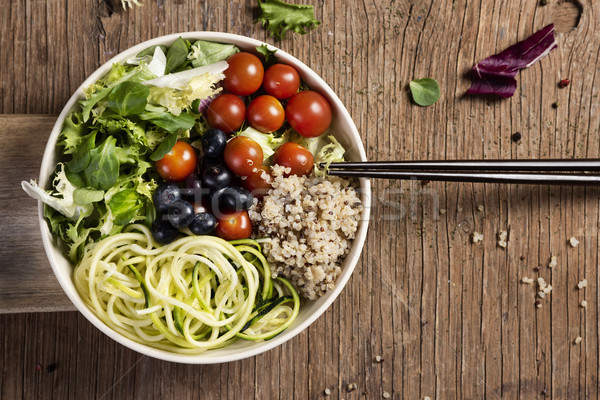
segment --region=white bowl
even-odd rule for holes
[[[360,195],[365,209],[352,248],[343,263],[341,275],[337,279],[336,287],[316,301],[303,301],[299,314],[293,324],[284,332],[269,341],[239,341],[225,348],[210,350],[198,355],[183,355],[153,348],[136,342],[121,335],[106,325],[87,307],[77,291],[72,280],[73,265],[63,256],[44,219],[42,203],[39,204],[39,219],[43,242],[51,266],[62,288],[79,311],[95,326],[114,340],[137,352],[156,358],[173,362],[196,364],[205,364],[226,362],[243,359],[263,352],[280,345],[305,329],[326,310],[340,293],[350,277],[358,261],[366,236],[370,210],[370,182],[366,179],[360,179]],[[187,32],[159,37],[143,42],[124,51],[114,57],[91,74],[71,97],[60,114],[51,132],[42,160],[39,183],[42,187],[46,187],[50,176],[56,165],[58,158],[55,151],[57,139],[67,114],[78,106],[78,100],[84,98],[83,89],[89,86],[108,72],[113,63],[122,62],[148,47],[155,45],[170,45],[179,37],[191,40],[196,39],[235,44],[240,48],[251,51],[265,43],[246,37],[232,34],[213,32]],[[294,57],[278,49],[276,55],[281,62],[294,66],[311,89],[318,91],[329,100],[333,113],[332,131],[336,137],[347,150],[348,160],[366,160],[365,151],[357,130],[348,112],[338,97],[328,85],[311,69]]]

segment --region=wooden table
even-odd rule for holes
[[[0,4],[0,158],[2,190],[0,197],[0,312],[0,338],[0,392],[2,398],[109,399],[268,398],[322,399],[325,387],[331,390],[331,399],[382,398],[386,391],[394,398],[544,398],[598,398],[600,337],[598,270],[600,206],[598,188],[545,187],[484,184],[375,182],[371,227],[361,261],[347,287],[329,310],[306,331],[277,349],[247,360],[212,366],[177,365],[147,358],[111,341],[73,310],[53,276],[44,255],[38,231],[35,202],[25,197],[19,186],[20,180],[36,177],[43,148],[54,117],[84,78],[116,53],[140,41],[168,33],[195,30],[225,31],[250,36],[281,47],[311,66],[337,92],[357,124],[371,160],[408,159],[600,157],[600,5],[592,0],[568,1],[549,0],[545,7],[535,0],[495,1],[332,0],[312,1],[322,25],[309,34],[275,41],[255,21],[255,0],[225,1],[143,0],[144,7],[122,12],[116,0],[47,1],[19,0]],[[519,74],[517,92],[510,100],[463,96],[470,83],[467,73],[474,63],[509,46],[550,22],[557,22],[559,47],[544,60]],[[406,87],[411,79],[433,76],[441,85],[442,96],[435,105],[423,109],[411,103]],[[546,279],[554,288],[536,309],[536,286],[520,283],[523,276]],[[501,230],[509,231],[508,248],[498,248],[495,235]],[[484,233],[482,243],[471,243],[473,232]],[[573,83],[561,90],[556,82],[566,77]],[[572,235],[582,242],[574,249],[567,242]],[[547,268],[551,254],[558,257],[558,266]],[[588,288],[577,290],[577,283],[586,277]],[[510,141],[514,132],[523,134],[520,143]],[[358,389],[348,392],[348,384],[356,383]]]

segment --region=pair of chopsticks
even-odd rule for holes
[[[595,185],[600,184],[600,159],[583,159],[571,160],[552,159],[548,160],[483,160],[471,161],[465,160],[441,161],[402,161],[372,162],[354,162],[332,163],[328,165],[320,164],[321,168],[326,168],[329,175],[351,177],[379,178],[388,179],[438,181],[500,183],[550,184],[565,185]]]

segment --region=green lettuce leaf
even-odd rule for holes
[[[193,67],[199,67],[225,60],[235,53],[239,52],[239,48],[237,46],[230,44],[224,44],[202,40],[198,40],[191,46],[190,53],[186,56],[191,62]]]
[[[314,16],[314,7],[311,5],[303,5],[289,4],[279,0],[259,0],[258,2],[261,10],[261,14],[255,22],[261,22],[263,26],[267,29],[268,33],[280,40],[284,38],[285,34],[288,30],[301,34],[306,34],[308,30],[313,29],[321,23]]]
[[[159,105],[165,107],[169,113],[178,116],[185,110],[190,108],[194,100],[199,99],[205,99],[221,91],[221,88],[216,88],[215,84],[221,80],[223,76],[206,73],[199,76],[193,77],[183,89],[177,89],[169,87],[151,87],[148,101],[152,104]]]

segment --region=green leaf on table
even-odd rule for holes
[[[127,224],[139,209],[143,207],[144,202],[140,194],[138,194],[134,189],[127,189],[119,192],[114,195],[109,202],[109,206],[114,218],[114,224],[122,226]]]
[[[150,91],[148,87],[138,82],[125,81],[115,86],[110,93],[108,97],[108,102],[110,109],[122,116],[134,115],[141,113],[145,109]]]
[[[301,34],[306,34],[308,29],[313,29],[321,23],[314,16],[314,7],[311,5],[293,4],[289,4],[279,0],[257,0],[262,13],[255,22],[260,22],[267,30],[269,34],[281,40],[285,35],[288,30]]]
[[[187,57],[189,52],[187,43],[180,36],[169,48],[166,54],[167,61],[166,65],[166,69],[165,73],[168,73],[174,71],[187,61]]]
[[[104,196],[104,191],[95,189],[88,187],[82,187],[74,190],[73,195],[73,199],[76,203],[80,205],[84,205],[96,202],[103,200]]]
[[[151,161],[157,161],[163,158],[166,154],[170,152],[175,145],[177,141],[178,135],[176,131],[167,137],[157,148],[150,156]]]
[[[440,89],[438,83],[434,79],[428,78],[424,78],[411,81],[409,85],[413,99],[418,105],[423,106],[429,106],[435,103],[439,99],[440,95]]]
[[[201,40],[197,40],[191,47],[190,52],[187,57],[192,63],[192,67],[199,67],[216,63],[225,60],[235,53],[239,52],[239,48],[232,44],[224,44]]]
[[[119,167],[120,167],[115,148],[116,141],[115,137],[110,136],[106,138],[104,142],[90,152],[90,162],[84,171],[84,175],[91,187],[98,189],[107,190],[115,184],[119,176]]]

